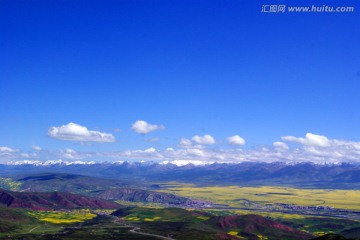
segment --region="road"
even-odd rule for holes
[[[159,235],[148,233],[143,232],[139,231],[142,229],[139,227],[133,226],[126,223],[126,224],[119,221],[120,219],[116,217],[116,220],[115,218],[114,223],[120,224],[125,227],[129,227],[132,228],[129,232],[136,234],[147,236],[156,237],[161,239],[170,240],[175,240],[174,238],[162,236],[163,235]]]
[[[27,233],[30,233],[37,228],[41,227],[39,226],[41,225],[37,226],[29,230]]]
[[[138,234],[148,236],[156,237],[161,239],[172,240],[176,240],[172,238],[159,235],[147,233],[142,232],[138,231],[141,229],[138,227],[131,226],[134,228],[130,230],[129,231],[129,232]]]

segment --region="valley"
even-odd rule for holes
[[[327,216],[354,219],[360,220],[360,207],[359,203],[360,195],[360,190],[341,190],[319,189],[304,189],[284,187],[264,186],[260,187],[216,186],[201,187],[189,184],[170,183],[169,185],[164,184],[164,189],[159,191],[167,192],[185,197],[190,197],[200,199],[211,202],[219,209],[228,210],[232,210],[236,212],[256,212],[270,216],[274,213],[287,214],[289,215],[296,214],[312,216]]]
[[[115,179],[68,173],[59,173],[53,172],[25,174],[24,170],[13,174],[0,175],[0,183],[3,188],[0,192],[0,239],[172,239],[186,240],[219,239],[266,239],[270,240],[289,239],[303,240],[341,236],[347,239],[360,239],[360,208],[358,202],[360,191],[356,189],[343,189],[317,188],[268,185],[228,185],[224,182],[220,185],[199,183],[196,178],[191,182],[170,181],[166,178],[162,181],[144,179],[137,181],[130,180],[125,174]],[[133,171],[140,167],[144,170],[144,166],[134,165]],[[188,170],[194,170],[199,168],[188,165]],[[153,167],[147,171],[155,171]]]

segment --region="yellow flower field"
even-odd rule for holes
[[[177,185],[173,184],[173,186],[164,191],[182,196],[189,197],[211,201],[218,204],[226,204],[232,207],[243,207],[247,200],[261,205],[277,203],[290,204],[305,206],[327,206],[341,209],[356,210],[360,210],[360,190],[342,190],[320,189],[305,189],[285,187],[266,186],[256,187],[221,186],[213,186],[201,187],[178,184]]]
[[[92,213],[88,210],[86,209],[82,209],[84,210],[74,210],[69,212],[59,211],[29,211],[28,214],[40,220],[48,222],[57,224],[72,223],[85,222],[83,221],[89,220],[95,217],[97,215]]]

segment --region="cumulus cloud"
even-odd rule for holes
[[[106,156],[116,158],[125,158],[146,160],[151,160],[174,161],[179,159],[188,161],[223,162],[242,162],[246,161],[259,162],[273,162],[277,161],[288,162],[304,162],[325,163],[356,162],[360,163],[360,142],[347,141],[335,139],[329,139],[323,136],[319,138],[316,134],[310,135],[306,134],[305,138],[296,138],[299,139],[310,139],[312,140],[300,140],[300,146],[294,147],[288,146],[285,142],[277,141],[272,144],[273,148],[269,146],[261,146],[260,148],[240,149],[241,148],[231,149],[211,148],[200,145],[191,145],[187,147],[183,147],[178,149],[170,148],[163,150],[148,149],[146,150],[131,150],[120,152],[114,152]],[[326,145],[320,140],[327,139]],[[189,140],[183,142],[187,143],[192,142]],[[283,140],[289,138],[282,138]],[[321,142],[312,139],[319,140]]]
[[[108,133],[99,132],[99,131],[88,130],[87,127],[79,125],[71,122],[66,125],[63,125],[59,127],[50,127],[48,131],[48,135],[53,138],[61,140],[75,141],[84,142],[114,142],[115,138],[112,134]]]
[[[188,139],[184,138],[181,138],[180,141],[180,146],[184,147],[188,147],[192,146],[192,141]]]
[[[8,147],[4,146],[0,146],[0,153],[10,153],[19,152],[17,151],[19,150],[15,149]]]
[[[360,142],[347,141],[343,140],[334,139],[330,139],[325,136],[307,133],[304,138],[299,137],[289,136],[282,137],[282,140],[292,142],[298,143],[302,145],[300,148],[293,149],[289,149],[289,153],[293,155],[292,159],[299,159],[306,158],[310,161],[317,162],[360,162]]]
[[[227,138],[228,143],[232,145],[244,145],[246,143],[244,139],[238,135],[233,135],[235,136],[231,136]]]
[[[77,152],[75,150],[68,148],[69,149],[65,149],[60,151],[61,155],[61,158],[70,159],[79,159],[78,155],[77,157]]]
[[[129,150],[118,152],[106,153],[105,156],[109,156],[119,158],[138,159],[145,159],[158,160],[163,159],[163,156],[157,149],[153,148],[149,148],[144,150],[137,149],[139,150]]]
[[[210,145],[215,143],[215,140],[211,135],[207,134],[203,136],[200,136],[196,135],[192,137],[192,140],[197,143],[200,144]]]
[[[26,153],[22,153],[19,155],[23,158],[29,158],[32,156],[30,154]]]
[[[10,147],[4,146],[0,146],[0,163],[3,162],[5,162],[9,160],[16,159],[21,159],[23,153],[18,149],[14,149]]]
[[[313,146],[325,147],[329,146],[330,142],[328,138],[324,136],[314,134],[310,133],[305,134],[305,138],[290,136],[286,136],[282,137],[282,140],[285,141],[299,143],[304,145]]]
[[[83,152],[75,150],[71,148],[64,148],[66,149],[50,150],[43,150],[37,153],[39,155],[38,159],[43,159],[50,160],[48,159],[68,160],[72,160],[70,161],[83,159],[94,160],[99,153],[93,152]],[[32,159],[34,159],[33,156]]]
[[[33,146],[32,149],[36,151],[42,151],[42,148],[39,146]]]
[[[76,151],[70,148],[59,150],[50,151],[44,150],[36,152],[31,151],[26,153],[19,150],[4,146],[0,147],[0,161],[4,161],[30,159],[34,160],[61,159],[77,160],[79,159],[92,161],[97,160],[105,161],[110,160],[122,160],[129,159],[138,161],[139,160],[170,161],[183,160],[189,162],[193,161],[214,162],[242,162],[246,161],[257,162],[273,162],[277,161],[288,162],[338,163],[343,162],[355,162],[360,163],[360,142],[351,141],[336,139],[330,139],[324,136],[313,134],[307,134],[303,137],[286,136],[274,142],[271,146],[260,145],[262,147],[254,148],[221,148],[219,144],[216,148],[205,143],[212,144],[216,141],[209,135],[199,136],[195,136],[190,140],[185,138],[180,140],[178,147],[170,147],[162,149],[151,148],[143,149],[106,152],[84,152]],[[289,142],[298,144],[288,144]]]
[[[278,142],[274,142],[273,144],[274,148],[279,149],[285,150],[289,149],[288,145],[286,143],[277,141]]]
[[[149,149],[145,149],[144,152],[147,153],[155,153],[158,151],[154,148],[147,148]]]
[[[154,131],[158,130],[162,130],[166,128],[162,125],[151,124],[147,122],[142,120],[135,121],[132,125],[131,129],[137,133],[143,134],[147,134]]]

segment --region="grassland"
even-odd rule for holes
[[[39,220],[57,224],[75,223],[82,222],[92,219],[97,216],[97,215],[90,212],[89,210],[84,209],[82,210],[77,210],[65,212],[61,211],[28,211],[28,215],[34,217]]]
[[[305,211],[289,211],[283,212],[278,206],[278,204],[286,204],[298,206],[329,206],[334,208],[355,211],[360,211],[360,190],[354,190],[303,189],[297,188],[266,186],[259,187],[217,186],[211,186],[199,187],[194,185],[170,183],[172,184],[162,186],[164,191],[186,197],[211,201],[216,204],[227,205],[228,207],[215,207],[212,209],[203,209],[209,213],[220,216],[233,215],[256,214],[279,221],[300,230],[319,236],[329,233],[347,234],[347,231],[354,231],[360,228],[360,221],[343,218],[320,216],[317,212]],[[259,239],[266,239],[262,235]],[[359,234],[356,231],[352,236]],[[231,236],[235,232],[229,232]]]
[[[64,228],[56,224],[53,224],[42,221],[40,221],[26,213],[24,210],[18,209],[12,209],[0,206],[0,239],[7,239],[10,235],[12,240],[17,238],[14,236],[20,236],[24,234],[31,234],[36,235],[46,233],[56,233]]]
[[[218,227],[217,222],[212,214],[196,210],[187,210],[180,208],[158,208],[136,207],[128,207],[114,211],[114,216],[107,215],[112,211],[103,212],[101,209],[97,217],[92,218],[90,210],[76,210],[71,212],[43,211],[32,211],[6,208],[0,210],[4,214],[0,215],[0,228],[6,232],[6,235],[2,235],[0,230],[0,238],[11,235],[13,239],[105,239],[144,239],[142,235],[137,234],[130,231],[131,229],[138,228],[140,232],[149,233],[164,236],[172,236],[176,239],[192,239],[197,240],[212,239],[220,239],[218,234],[226,233],[235,236],[239,239],[248,239],[242,232],[245,228],[242,224],[224,229]],[[287,225],[303,231],[314,233],[319,236],[329,232],[342,233],[343,231],[360,228],[360,223],[352,220],[328,218],[318,218],[292,215],[288,219],[280,215],[277,222],[281,222]],[[209,210],[215,215],[228,215],[253,213],[252,211],[240,210],[215,210]],[[268,232],[266,226],[262,226],[266,228],[256,233],[257,239],[289,239],[287,238],[278,238],[274,237],[276,232]],[[7,221],[1,223],[1,216]],[[250,224],[259,224],[255,221]],[[149,237],[148,239],[158,239]]]
[[[160,203],[144,202],[131,202],[127,201],[117,200],[118,201],[114,201],[117,203],[124,206],[135,206],[139,207],[154,208],[164,208],[164,205]]]
[[[259,211],[249,210],[229,210],[209,209],[205,209],[202,211],[205,211],[216,216],[220,216],[237,215],[256,214],[265,217],[274,218],[272,219],[292,220],[304,219],[308,216],[297,214],[285,214],[278,212]]]
[[[360,210],[360,206],[359,202],[360,196],[360,190],[340,190],[318,189],[306,189],[283,187],[266,186],[258,187],[253,187],[223,186],[219,187],[215,186],[199,187],[187,184],[186,185],[176,184],[172,183],[170,187],[163,191],[187,197],[212,201],[217,204],[225,204],[234,208],[247,206],[248,201],[261,205],[272,204],[276,203],[289,204],[304,206],[328,206],[341,209],[352,210]]]
[[[131,221],[144,222],[155,222],[153,221],[160,222],[201,222],[210,219],[207,213],[196,211],[187,212],[186,210],[179,208],[148,208],[138,207],[130,210],[130,214],[121,219]]]

